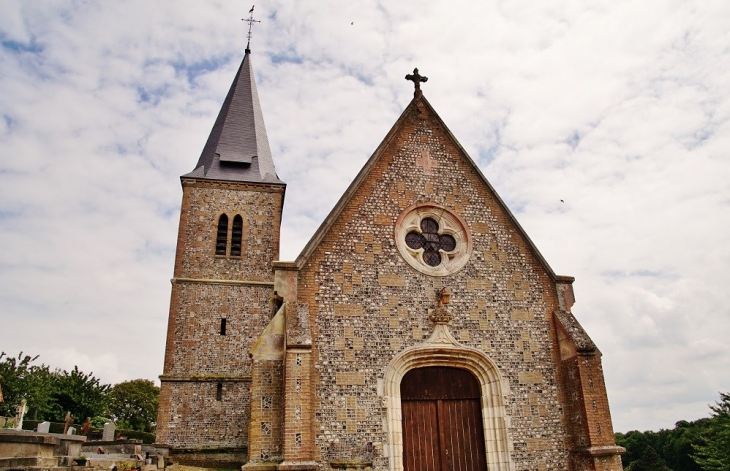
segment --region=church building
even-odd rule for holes
[[[414,97],[295,261],[279,261],[280,227],[286,184],[277,177],[255,83],[250,52],[248,48],[195,168],[181,177],[183,191],[157,427],[157,442],[169,448],[172,462],[209,467],[243,466],[243,470],[516,471],[528,470],[621,471],[620,449],[615,444],[599,350],[573,315],[573,277],[556,275],[497,193],[424,96],[418,69],[406,77],[415,85]]]

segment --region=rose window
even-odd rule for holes
[[[413,250],[424,249],[422,257],[424,262],[430,266],[435,267],[441,264],[441,255],[440,250],[447,252],[452,252],[456,247],[456,241],[454,237],[448,234],[439,234],[439,225],[433,218],[423,218],[420,225],[421,232],[413,231],[409,232],[405,238],[406,244]]]
[[[398,219],[396,223],[396,244],[401,254],[410,265],[420,271],[430,275],[441,276],[452,274],[461,268],[467,261],[471,252],[471,238],[462,220],[457,216],[444,208],[433,205],[423,205],[407,209]]]

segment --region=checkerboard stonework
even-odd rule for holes
[[[285,184],[274,173],[248,52],[195,170],[183,178],[183,199],[158,424],[158,442],[169,446],[173,462],[214,467],[240,465],[249,470],[358,469],[389,470],[417,469],[424,454],[400,389],[415,368],[425,373],[464,370],[478,383],[478,398],[454,400],[455,388],[433,400],[438,406],[476,400],[474,437],[460,443],[444,441],[443,435],[459,435],[459,405],[428,416],[442,435],[427,438],[435,469],[544,470],[621,470],[620,447],[615,446],[599,351],[569,310],[573,304],[572,278],[555,274],[497,194],[424,97],[420,89],[299,257],[293,262],[278,261],[279,231]],[[221,215],[243,217],[242,255],[216,255],[216,236]],[[225,144],[228,156],[235,148],[237,134],[256,137],[252,159],[225,163],[216,149]],[[469,461],[458,456],[464,443],[469,443]]]

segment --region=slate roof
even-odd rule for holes
[[[267,136],[251,63],[250,50],[246,49],[244,57],[223,104],[196,166],[194,170],[182,177],[201,179],[274,184],[285,184],[277,176]]]

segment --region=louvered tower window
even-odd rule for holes
[[[232,233],[231,247],[230,256],[241,256],[242,241],[243,223],[241,215],[237,215],[233,218]]]
[[[215,255],[226,255],[227,242],[228,224],[228,218],[226,214],[222,214],[219,219],[218,223],[216,240]]]

